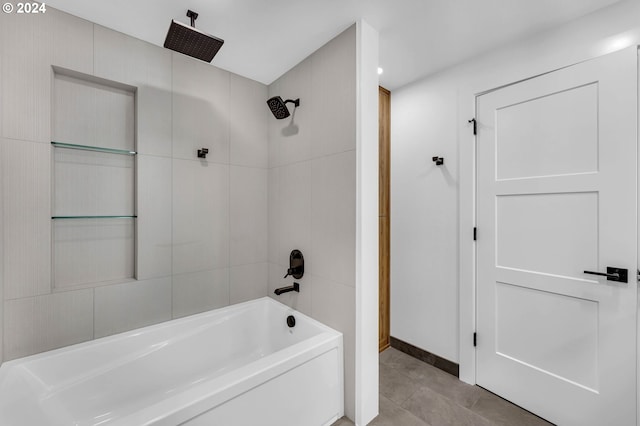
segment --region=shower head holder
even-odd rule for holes
[[[190,18],[190,25],[195,28],[195,20],[198,18],[199,14],[191,10],[188,10],[186,14],[186,16]]]

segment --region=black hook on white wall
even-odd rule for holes
[[[197,153],[197,157],[200,158],[205,158],[209,151],[207,148],[201,148],[203,149],[198,149]]]
[[[434,161],[437,166],[443,165],[444,163],[444,158],[442,157],[434,156],[433,158],[432,156],[432,161]]]

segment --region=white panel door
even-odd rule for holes
[[[637,49],[631,48],[493,91],[477,97],[477,234],[477,384],[559,425],[636,425],[636,314],[637,310],[636,187],[637,154],[636,147]],[[607,266],[628,269],[628,282],[612,281],[603,276],[587,274],[583,271],[606,272]]]

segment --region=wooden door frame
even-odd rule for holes
[[[379,351],[382,351],[390,346],[390,123],[390,91],[379,85]]]

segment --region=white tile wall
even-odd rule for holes
[[[312,275],[307,278],[313,283],[310,285],[312,292],[312,314],[315,318],[336,329],[344,333],[354,334],[355,330],[355,291],[353,287],[340,284],[327,279]]]
[[[94,69],[94,27],[93,23],[69,14],[47,7],[46,17],[47,26],[37,35],[43,37],[34,41],[45,46],[50,49],[50,64],[88,74],[92,74]],[[14,14],[20,23],[24,23],[23,19]],[[35,25],[41,25],[37,21]]]
[[[108,215],[120,215],[129,216],[135,214],[135,156],[53,147],[53,215],[57,216]]]
[[[173,274],[179,274],[220,268],[229,266],[229,166],[220,164],[189,160],[173,160]]]
[[[171,144],[171,114],[172,102],[171,73],[172,63],[170,51],[95,24],[95,75],[111,80],[125,83],[137,87],[136,99],[137,103],[136,117],[137,131],[137,148],[138,153],[166,156],[171,156],[172,149]]]
[[[311,236],[312,246],[308,254],[311,261],[308,268],[309,273],[324,277],[343,284],[355,286],[355,269],[356,195],[356,152],[353,150],[343,153],[312,159],[311,208]]]
[[[280,242],[279,226],[280,220],[280,213],[281,207],[279,203],[280,183],[280,168],[276,167],[268,169],[268,255],[268,262],[276,264],[286,263],[288,261],[279,259],[279,253],[278,249]]]
[[[311,58],[313,65],[311,88],[312,92],[311,97],[313,102],[310,106],[314,117],[322,117],[311,137],[312,157],[316,157],[356,149],[356,41],[354,25],[328,43],[313,54]]]
[[[101,86],[95,92],[95,107],[94,111],[95,117],[93,126],[94,132],[93,140],[97,146],[118,148],[121,143],[127,145],[127,149],[135,150],[135,97],[134,93],[124,90],[113,89],[106,86]],[[74,117],[77,121],[82,119],[82,115]],[[73,120],[69,116],[68,121]]]
[[[0,41],[0,99],[4,98],[3,97],[3,72],[4,68],[3,63],[5,59],[4,48],[5,43]],[[0,138],[4,134],[2,130],[3,116],[3,103],[4,102],[0,101]],[[6,27],[6,23],[9,18],[5,13],[0,18],[0,28]],[[1,29],[0,34],[3,34]],[[1,351],[0,352],[0,358],[1,356]]]
[[[268,296],[301,312],[311,316],[312,314],[312,282],[307,273],[299,280],[295,280],[291,277],[283,278],[287,271],[287,267],[279,264],[268,263],[269,269]],[[274,291],[275,289],[292,285],[294,281],[300,283],[300,292],[290,292],[279,295],[275,295]]]
[[[0,143],[0,172],[4,206],[3,224],[4,236],[2,242],[4,249],[4,298],[11,299],[46,294],[51,290],[51,197],[50,189],[51,163],[51,145],[16,140],[2,139]]]
[[[278,179],[277,193],[271,202],[279,206],[276,213],[277,221],[276,230],[278,241],[276,263],[288,266],[290,253],[294,248],[308,254],[311,247],[311,160],[280,167]]]
[[[95,319],[94,330],[95,338],[103,337],[109,335],[169,320],[172,318],[172,284],[171,277],[106,286],[98,287],[95,290]]]
[[[4,240],[4,185],[0,184],[0,365],[3,361],[4,324]],[[0,43],[0,100],[2,97],[2,63],[3,59],[2,47],[2,43]],[[2,133],[2,121],[0,118],[0,136]],[[0,101],[0,117],[2,117],[2,104]],[[0,17],[0,26],[2,25],[3,19]],[[2,177],[2,182],[4,182],[4,177]]]
[[[0,14],[0,137],[1,211],[0,283],[4,289],[0,305],[0,359],[4,348],[5,360],[85,340],[96,337],[182,316],[265,295],[268,287],[267,245],[268,131],[267,87],[211,66],[49,8],[46,15],[21,19],[16,15]],[[135,235],[129,226],[127,247],[136,247],[136,265],[128,265],[126,276],[136,275],[140,281],[101,283],[99,287],[52,292],[53,277],[51,263],[52,207],[51,130],[64,142],[95,143],[104,146],[123,140],[137,152],[135,204],[129,203],[124,209],[134,208],[138,216]],[[115,117],[103,107],[118,103],[118,90],[108,90],[102,101],[95,101],[101,89],[93,83],[78,83],[70,98],[53,98],[56,79],[68,84],[70,79],[59,75],[77,72],[130,86],[126,101],[136,120],[130,131],[112,124]],[[96,272],[91,262],[98,257],[133,257],[128,248],[82,247],[75,252],[71,249],[57,251],[82,260],[57,269],[66,274]],[[111,185],[99,193],[100,197],[83,196],[85,204],[72,206],[79,211],[90,207],[103,213],[100,203],[118,183],[112,175]],[[60,130],[62,122],[71,123],[70,116],[78,126],[69,135]],[[204,147],[211,149],[206,162],[196,159],[196,149]],[[104,126],[95,133],[83,132],[99,123]],[[80,222],[62,227],[83,226]],[[73,239],[55,243],[72,244]],[[88,105],[77,101],[90,98]],[[109,278],[122,278],[120,272]],[[52,66],[58,67],[55,79]]]
[[[93,339],[93,289],[86,289],[7,301],[5,305],[5,317],[4,349],[5,361],[8,360]]]
[[[301,105],[293,119],[276,120],[270,115],[269,122],[268,226],[269,296],[305,313],[343,332],[345,347],[345,413],[353,419],[355,415],[355,283],[356,225],[356,34],[354,26],[338,36],[270,85],[269,96],[280,95],[283,99],[301,97]],[[291,249],[300,249],[305,257],[305,275],[300,281],[300,293],[292,292],[277,296],[272,293],[276,288],[291,285],[293,278],[284,279]]]
[[[95,75],[111,80],[137,86],[141,84],[145,84],[167,90],[171,90],[171,52],[165,49],[102,26],[96,24],[94,28],[95,46]]]
[[[171,110],[172,106],[172,93],[170,89],[166,89],[162,86],[158,87],[141,83],[138,87],[137,96],[136,112],[137,122],[137,153],[162,156],[168,157],[172,155],[172,122],[171,118],[172,114]]]
[[[135,268],[134,258],[135,250],[135,224],[132,218],[122,219],[57,219],[53,221],[53,288],[58,289],[66,289],[77,286],[117,281],[134,278]]]
[[[265,262],[246,265],[230,267],[230,297],[230,304],[238,303],[263,297],[267,295],[268,287],[268,264]]]
[[[138,154],[137,160],[137,278],[141,280],[156,277],[170,276],[172,272],[172,159]]]
[[[197,159],[197,150],[201,148],[208,148],[209,152],[206,161],[229,164],[229,125],[230,81],[229,73],[178,53],[172,53],[173,64],[173,158],[190,159]],[[247,114],[240,117],[234,117],[233,120],[241,120],[251,116]]]
[[[25,19],[23,15],[11,14],[3,17],[3,23],[0,29],[0,41],[3,45],[3,55],[5,59],[2,63],[3,70],[2,93],[2,136],[14,139],[44,142],[50,142],[51,92],[50,87],[52,71],[51,64],[88,73],[93,72],[93,25],[84,20],[53,10],[44,14],[32,15]]]
[[[235,165],[266,168],[268,164],[268,158],[267,123],[270,113],[266,105],[268,94],[267,86],[262,84],[239,76],[235,74],[230,74],[230,102],[229,106],[230,122],[230,164]]]
[[[47,67],[48,47],[49,43],[44,42],[44,34],[48,27],[45,15],[37,21],[33,19],[24,20],[18,15],[12,14],[4,19],[1,31],[0,41],[3,45],[3,81],[2,136],[9,138],[33,141],[45,142],[49,139],[50,101],[49,83],[51,72]],[[46,100],[41,103],[40,99]]]
[[[279,120],[275,119],[272,114],[268,112],[269,134],[269,166],[274,167],[310,159],[312,155],[311,139],[313,134],[320,125],[313,114],[313,102],[311,98],[312,65],[311,59],[307,58],[269,86],[269,97],[280,96],[283,100],[300,98],[300,105],[295,111],[292,103],[286,104],[291,114],[288,118]]]
[[[52,123],[52,140],[60,142],[128,150],[135,150],[135,95],[133,91],[117,88],[104,84],[90,82],[85,79],[72,77],[56,72],[54,80]]]
[[[174,275],[173,280],[173,317],[177,318],[198,313],[229,305],[229,268],[218,269],[185,274],[178,275]]]
[[[230,266],[238,265],[267,262],[267,169],[230,166]]]

